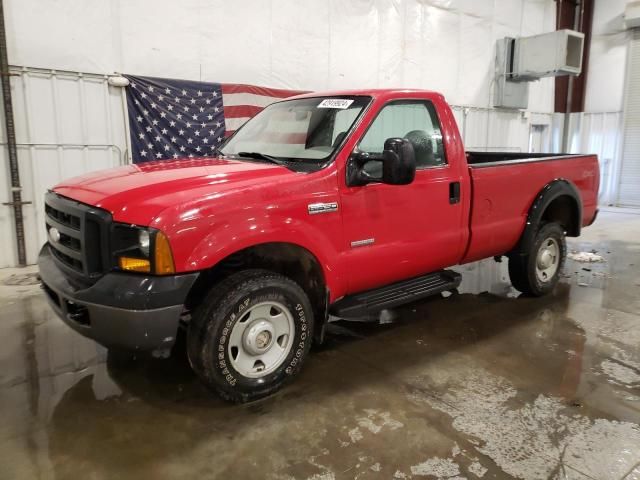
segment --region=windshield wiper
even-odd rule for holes
[[[256,159],[265,160],[272,163],[279,165],[283,165],[283,162],[279,159],[275,157],[258,152],[238,152],[236,155],[240,157]]]

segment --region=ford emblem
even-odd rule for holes
[[[53,227],[49,229],[49,236],[50,240],[54,243],[56,243],[60,241],[60,233],[57,228]]]

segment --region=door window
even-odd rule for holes
[[[393,102],[383,107],[358,145],[360,151],[372,153],[382,153],[385,141],[389,138],[395,137],[406,138],[412,143],[415,152],[417,169],[445,165],[446,161],[440,125],[435,108],[431,102],[410,100]]]

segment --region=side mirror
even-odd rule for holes
[[[394,185],[402,185],[409,184],[414,181],[416,171],[415,154],[413,146],[407,139],[399,138],[390,138],[385,141],[383,154],[363,152],[355,152],[351,155],[347,167],[347,186],[361,186],[370,183],[382,183]]]
[[[416,167],[415,154],[413,146],[409,140],[402,138],[390,138],[385,141],[383,155],[382,182],[387,184],[396,185],[404,185],[412,183],[415,177]]]

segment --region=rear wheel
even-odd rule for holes
[[[541,296],[551,291],[557,284],[566,255],[566,242],[564,228],[556,223],[548,223],[541,226],[534,239],[528,252],[514,253],[509,258],[509,275],[514,287],[524,293],[536,296]]]
[[[190,363],[203,382],[226,399],[237,402],[246,402],[266,396],[276,391],[288,380],[298,373],[311,345],[313,326],[313,314],[308,297],[299,285],[284,276],[264,270],[247,270],[232,275],[214,286],[194,315],[188,331],[187,344]]]

